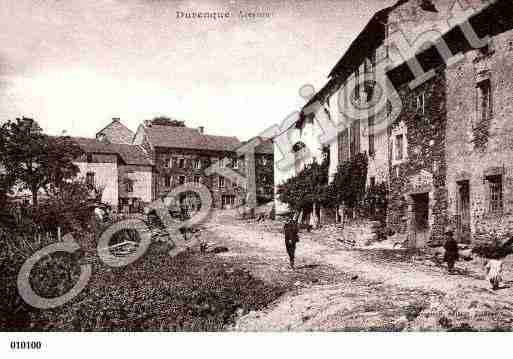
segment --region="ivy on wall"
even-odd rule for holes
[[[366,191],[365,187],[367,174],[368,160],[366,153],[359,153],[350,160],[342,162],[339,166],[332,182],[328,184],[329,180],[328,174],[329,160],[325,160],[320,164],[315,161],[308,165],[299,173],[282,184],[278,186],[277,194],[280,201],[288,205],[290,209],[294,214],[304,210],[310,210],[315,206],[319,207],[336,208],[341,205],[351,209],[356,209],[362,206]]]

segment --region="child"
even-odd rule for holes
[[[500,282],[502,279],[501,272],[502,274],[502,261],[497,259],[490,259],[485,263],[486,279],[491,283],[492,287],[493,290],[497,290],[499,288]]]
[[[445,252],[444,259],[447,263],[449,273],[453,272],[455,262],[459,259],[458,246],[456,241],[453,236],[453,231],[452,227],[448,227],[445,232],[446,240],[444,246]]]

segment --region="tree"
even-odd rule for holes
[[[74,177],[78,172],[78,167],[71,162],[83,152],[69,137],[50,137],[44,134],[38,123],[31,118],[17,118],[15,122],[9,121],[2,125],[0,133],[0,162],[5,170],[5,176],[13,181],[23,189],[27,189],[31,192],[34,207],[38,202],[38,192],[42,189],[46,189],[50,186],[59,186],[67,180]]]
[[[277,194],[280,201],[287,204],[294,215],[299,215],[300,212],[307,213],[313,212],[315,218],[319,221],[318,214],[316,209],[324,206],[325,196],[325,192],[328,186],[328,173],[329,159],[325,160],[320,164],[315,160],[307,166],[295,176],[290,178],[285,182],[278,186]]]
[[[157,125],[168,126],[181,127],[185,127],[185,123],[182,121],[177,120],[164,116],[160,116],[153,118],[152,123],[152,124]]]

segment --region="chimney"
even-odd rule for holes
[[[198,131],[200,134],[204,134],[204,126],[199,126],[198,129]]]
[[[120,118],[118,117],[113,117],[112,120],[112,122],[120,122]]]

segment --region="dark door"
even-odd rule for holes
[[[410,243],[414,247],[420,247],[424,246],[428,242],[430,234],[429,219],[429,197],[428,193],[422,193],[418,194],[412,195],[413,203],[413,220],[412,226],[414,243]]]
[[[458,233],[462,242],[466,242],[470,241],[470,195],[469,180],[458,182],[458,206],[459,224]]]

